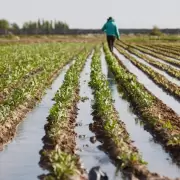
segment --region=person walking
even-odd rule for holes
[[[110,16],[107,20],[107,21],[104,25],[102,29],[102,31],[104,31],[105,32],[107,36],[107,40],[108,46],[110,51],[113,52],[114,43],[116,38],[119,39],[120,37],[119,31],[117,26],[113,18],[111,17]]]

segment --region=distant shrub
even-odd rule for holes
[[[155,36],[159,36],[163,35],[163,34],[157,26],[154,26],[150,34],[150,35]]]

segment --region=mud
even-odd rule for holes
[[[164,56],[166,58],[167,58],[174,61],[175,62],[169,62],[163,59],[160,59],[163,61],[176,67],[180,68],[180,64],[178,64],[179,62],[179,60],[174,59],[166,57],[167,56],[161,55]],[[147,52],[144,52],[147,54],[153,57],[158,58],[158,56],[156,56],[156,55],[151,53],[151,51]],[[145,50],[142,50],[137,47],[136,46],[137,50],[138,50],[142,52]]]
[[[135,58],[140,62],[146,65],[156,71],[160,74],[164,76],[170,81],[178,85],[179,87],[180,85],[180,78],[175,76],[172,74],[171,74],[167,71],[159,68],[158,66],[154,65],[151,64],[142,58],[138,57],[138,55],[135,55],[137,54],[130,52],[132,51],[126,51],[128,52]],[[141,51],[140,53],[142,54]],[[176,70],[175,67],[174,69]]]
[[[143,68],[139,62],[135,62],[131,60],[128,60],[141,71],[150,79],[159,87],[163,89],[163,91],[164,91],[171,95],[180,102],[180,96],[179,94],[180,90],[180,86],[176,85],[178,84],[173,83],[160,74],[159,73],[155,71],[154,74],[150,73],[144,69]],[[122,54],[124,57],[128,59],[128,56],[126,54]],[[156,72],[156,76],[154,75]]]
[[[109,180],[118,180],[122,179],[122,175],[120,171],[116,174],[116,168],[109,158],[108,155],[101,150],[101,142],[98,141],[94,133],[90,130],[89,129],[89,124],[93,123],[92,108],[91,106],[94,99],[93,95],[92,94],[92,90],[89,86],[88,84],[90,80],[90,76],[91,68],[90,70],[91,56],[87,61],[84,69],[81,74],[80,81],[80,96],[83,97],[87,97],[85,98],[80,98],[83,99],[87,99],[84,101],[80,101],[78,104],[78,115],[77,115],[75,132],[78,134],[78,137],[76,138],[77,148],[76,152],[80,157],[82,163],[87,172],[93,167],[98,166],[100,166],[102,170],[108,174],[108,176]]]
[[[177,108],[180,106],[180,102],[173,97],[168,94],[165,92],[160,88],[150,79],[140,70],[130,62],[129,61],[129,60],[122,55],[115,49],[115,53],[117,58],[118,58],[120,62],[119,61],[120,66],[122,63],[125,70],[126,68],[126,71],[131,73],[132,74],[136,77],[137,77],[138,82],[139,82],[144,85],[145,88],[152,94],[159,99],[165,104],[172,109],[173,109],[174,112],[178,114],[176,115],[180,115],[180,108]]]
[[[119,166],[119,164],[122,164],[122,161],[117,158],[119,154],[121,151],[121,149],[117,147],[112,138],[108,136],[105,129],[104,128],[102,119],[99,117],[96,111],[93,112],[94,116],[94,120],[95,122],[91,125],[90,129],[94,132],[95,132],[97,139],[102,142],[102,146],[101,149],[105,151],[107,153],[117,166]],[[133,164],[131,166],[127,166],[123,169],[121,169],[121,170],[126,178],[127,177],[128,179],[132,179],[133,175],[135,175],[138,179],[143,180],[147,179],[162,180],[170,180],[170,178],[158,175],[157,173],[151,173],[147,168],[145,165]],[[131,144],[129,144],[129,148],[134,150],[134,152],[135,152],[139,151]],[[128,134],[125,131],[124,135]],[[119,126],[122,127],[122,125]]]
[[[47,136],[48,132],[47,134],[48,131],[51,127],[51,122],[53,122],[54,121],[50,118],[49,117],[48,122],[44,127],[46,134],[42,139],[44,144],[43,149],[40,153],[42,155],[41,158],[40,163],[41,167],[42,167],[49,170],[51,169],[51,164],[49,161],[48,154],[50,154],[51,150],[57,149],[55,148],[58,147],[64,152],[72,154],[75,154],[76,144],[75,140],[76,136],[74,129],[76,125],[77,110],[78,95],[79,91],[77,88],[76,92],[76,96],[77,95],[71,107],[69,107],[68,112],[68,118],[66,122],[62,124],[61,133],[53,140]],[[79,162],[78,167],[80,167],[80,163]],[[44,152],[46,152],[46,155],[44,155]]]
[[[30,112],[39,101],[42,97],[44,93],[44,89],[49,86],[50,86],[54,79],[58,76],[61,71],[62,67],[61,67],[53,73],[49,78],[47,81],[47,84],[45,84],[37,90],[36,94],[35,94],[34,98],[30,99],[27,99],[25,103],[21,105],[20,105],[12,112],[11,112],[10,116],[6,119],[5,123],[1,124],[0,125],[0,149],[3,150],[3,146],[7,143],[12,140],[16,133],[16,129],[19,123],[25,118],[27,113]]]
[[[102,60],[103,71],[106,76],[107,77],[114,101],[114,105],[119,114],[119,115],[124,123],[126,124],[126,128],[130,135],[130,137],[133,141],[132,142],[138,149],[142,156],[145,161],[148,162],[147,167],[151,172],[156,172],[161,175],[171,178],[179,177],[180,175],[180,168],[176,164],[172,162],[171,158],[168,153],[165,152],[161,145],[154,141],[153,136],[144,129],[144,122],[133,113],[133,109],[130,105],[126,99],[128,98],[124,96],[124,94],[122,88],[116,84],[114,76],[110,70],[109,69],[106,62],[105,63],[105,59]]]
[[[167,145],[167,143],[172,134],[179,134],[179,128],[180,126],[178,122],[180,122],[180,117],[170,108],[157,98],[155,98],[154,107],[153,107],[150,109],[142,109],[138,107],[138,104],[135,104],[137,103],[132,101],[134,100],[127,96],[127,98],[132,105],[132,106],[134,110],[138,116],[142,117],[143,120],[145,124],[145,129],[151,133],[156,140],[157,141],[163,145],[167,152],[169,152],[173,160],[178,164],[180,163],[180,153],[179,155],[180,150],[180,146],[175,146]],[[154,118],[161,118],[162,121],[166,122],[167,120],[171,120],[171,123],[176,126],[175,127],[171,132],[161,128],[163,124],[159,124],[158,121],[155,126],[152,122],[153,117]],[[127,93],[127,91],[125,87],[123,87],[123,86],[119,80],[117,78],[118,83],[125,89],[123,91]],[[146,92],[147,90],[150,94],[152,93],[145,88],[144,88]],[[126,67],[126,71],[128,72],[128,70]]]
[[[43,148],[40,152],[41,156],[40,162],[39,163],[42,168],[46,169],[51,172],[52,168],[52,164],[49,157],[50,153],[58,148],[59,149],[63,152],[70,154],[75,157],[76,157],[75,163],[76,167],[76,175],[78,175],[77,179],[83,179],[86,175],[85,170],[82,166],[81,161],[80,163],[80,158],[76,153],[76,137],[78,136],[76,132],[75,133],[75,128],[77,125],[76,118],[77,120],[78,109],[77,105],[80,99],[79,94],[79,87],[76,87],[75,92],[75,96],[71,97],[73,101],[72,103],[68,105],[67,110],[68,116],[67,116],[65,121],[62,120],[62,122],[59,128],[60,132],[52,137],[49,137],[49,135],[48,130],[52,128],[51,126],[55,126],[52,118],[51,120],[51,116],[48,116],[48,121],[46,125],[44,127],[46,133],[42,140],[44,144]],[[49,177],[50,175],[55,178],[53,174],[50,173],[46,175],[40,175],[39,178],[41,179],[45,179]],[[73,178],[74,177],[70,176],[68,178],[69,180]]]

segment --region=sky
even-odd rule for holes
[[[15,22],[21,25],[26,21],[32,20],[33,21],[39,19],[54,20],[54,19],[63,21],[67,23],[71,28],[101,28],[106,21],[106,20],[110,15],[114,18],[119,28],[152,28],[155,24],[160,28],[180,28],[180,0],[0,0],[0,19],[4,18],[11,22]]]

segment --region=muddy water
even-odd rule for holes
[[[118,56],[121,61],[126,67],[129,71],[137,76],[137,80],[141,83],[155,96],[160,99],[164,103],[171,108],[179,115],[180,115],[180,102],[179,102],[174,98],[165,92],[155,84],[152,80],[147,77],[145,73],[144,73],[136,67],[126,58],[121,54],[119,53],[117,49],[114,49],[114,53]]]
[[[180,81],[173,77],[172,77],[164,71],[162,70],[160,70],[152,65],[148,63],[141,58],[137,57],[137,56],[130,53],[132,55],[130,56],[132,56],[137,59],[140,63],[142,63],[147,66],[151,68],[160,74],[164,76],[170,81],[179,86],[180,86]],[[125,52],[129,53],[128,51]]]
[[[100,142],[96,141],[94,144],[90,142],[90,137],[92,137],[96,135],[90,131],[89,128],[89,124],[93,122],[93,118],[91,114],[92,113],[92,109],[91,107],[93,99],[92,91],[90,87],[89,88],[88,83],[90,80],[90,72],[91,56],[87,61],[84,69],[81,74],[80,83],[80,96],[83,97],[88,97],[89,99],[83,102],[81,101],[79,102],[78,107],[79,108],[77,120],[78,125],[75,130],[78,135],[77,140],[76,138],[77,145],[77,149],[78,149],[76,153],[80,156],[81,160],[82,163],[87,170],[88,172],[92,167],[96,166],[100,166],[101,167],[103,171],[107,173],[110,180],[122,179],[121,178],[121,174],[119,173],[116,177],[115,174],[116,168],[111,162],[111,161],[108,156],[102,151],[98,148],[101,144]]]
[[[121,120],[126,124],[126,128],[130,135],[131,140],[135,141],[134,142],[133,144],[138,148],[140,153],[141,153],[144,160],[148,163],[147,168],[152,172],[156,172],[162,175],[174,178],[180,177],[180,168],[177,167],[171,160],[170,156],[163,150],[161,146],[153,141],[153,137],[148,132],[144,130],[142,126],[138,123],[136,115],[132,112],[130,108],[130,104],[125,100],[124,100],[118,92],[117,86],[115,82],[113,74],[109,71],[106,63],[104,59],[105,58],[102,58],[102,62],[103,70],[104,73],[107,77],[112,94],[113,98],[115,101],[114,105],[119,114]]]
[[[16,136],[13,141],[9,144],[5,146],[4,150],[0,154],[0,180],[30,180],[39,179],[36,177],[42,174],[45,173],[38,165],[40,158],[39,152],[43,145],[41,138],[45,135],[44,126],[46,122],[46,117],[48,116],[50,108],[52,107],[53,103],[52,99],[62,83],[66,72],[70,65],[64,67],[59,76],[53,83],[50,89],[47,90],[45,95],[42,100],[32,112],[28,113],[25,119],[18,127]]]

